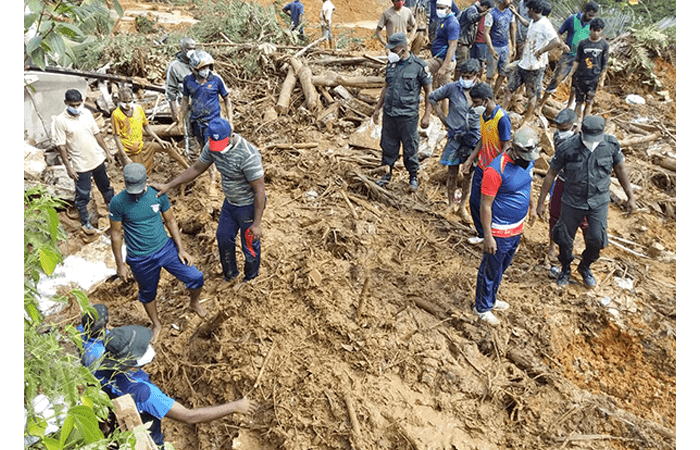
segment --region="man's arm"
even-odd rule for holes
[[[430,101],[425,101],[425,108],[424,115],[421,121],[421,128],[427,128],[429,124],[432,109],[432,105]],[[424,98],[427,100],[432,92],[432,84],[428,84],[423,86],[424,94]],[[435,110],[440,109],[439,107]]]
[[[483,245],[483,252],[491,254],[495,254],[497,250],[497,244],[492,234],[491,224],[492,220],[492,207],[495,196],[492,196],[481,194],[481,199],[480,214],[483,227],[484,238]]]
[[[447,123],[446,121],[447,117],[439,106],[438,102],[446,98],[448,91],[447,85],[444,85],[433,91],[426,97],[431,105],[432,109],[436,114],[445,127],[447,128]]]
[[[246,414],[247,415],[253,413],[257,407],[256,403],[244,398],[221,405],[189,409],[175,400],[169,412],[164,417],[180,422],[192,425],[193,424],[210,422],[234,413]]]
[[[637,209],[633,189],[629,181],[629,180],[623,160],[621,162],[613,166],[614,172],[624,191],[627,196],[626,208],[629,213],[634,213]]]
[[[414,39],[417,33],[417,27],[418,29],[417,23],[412,13],[411,12],[411,17],[409,21],[408,22],[408,26],[410,27],[409,32],[409,34],[407,38],[409,46],[409,48]]]
[[[112,251],[115,259],[117,276],[125,282],[127,282],[127,267],[123,259],[122,250],[123,241],[122,226],[122,222],[116,221],[110,219],[110,229],[109,231],[111,242]]]
[[[382,35],[382,28],[378,26],[377,26],[375,30],[375,37],[379,40],[383,47],[384,47],[388,44]]]
[[[167,146],[167,143],[160,138],[150,126],[149,124],[145,124],[144,127],[144,131],[164,148]]]
[[[184,119],[186,115],[189,108],[189,97],[187,96],[183,96],[181,103],[180,109],[178,115],[178,122],[181,129],[181,132],[184,128]]]
[[[448,69],[456,50],[458,41],[457,39],[448,41],[448,46],[444,61],[441,67],[439,69],[437,74],[441,76],[447,73]]]
[[[490,24],[488,27],[484,25],[484,37],[488,48],[495,60],[498,58],[498,54],[493,46],[490,34],[491,28]]]
[[[65,145],[58,145],[59,153],[61,159],[67,171],[69,177],[74,180],[78,181],[78,176],[77,172],[73,168],[68,156],[67,150]]]
[[[385,84],[381,92],[376,105],[375,108],[372,118],[373,122],[376,124],[378,123],[379,115],[379,113],[382,109],[385,101],[385,97],[387,88],[388,87],[386,83]]]
[[[561,42],[558,36],[557,36],[550,40],[547,45],[536,51],[534,57],[538,58],[544,53],[549,51],[559,46]]]
[[[114,164],[114,159],[110,152],[109,148],[108,147],[105,142],[101,132],[97,132],[94,136],[101,148],[104,150],[107,160],[110,164]],[[124,153],[124,157],[126,158],[126,156]]]
[[[536,210],[537,215],[543,220],[545,220],[545,200],[551,188],[558,171],[550,167],[546,174],[541,187],[538,200]]]
[[[256,180],[249,182],[254,192],[254,215],[253,222],[250,228],[253,235],[253,240],[256,241],[260,239],[262,235],[262,219],[264,208],[265,208],[266,198],[264,182],[264,177],[261,177]]]
[[[469,172],[474,162],[478,157],[482,146],[482,139],[479,139],[477,144],[465,163],[462,166],[462,173],[470,173]]]
[[[168,192],[172,188],[184,183],[188,183],[196,178],[209,168],[212,165],[202,162],[201,160],[197,160],[188,168],[171,181],[164,185],[156,183],[151,183],[150,185],[159,191],[156,195],[158,197]]]
[[[120,129],[113,115],[111,119],[112,133],[113,139],[117,148],[117,154],[119,158],[122,162],[124,166],[125,165],[131,162],[126,153],[120,138],[119,133]]]
[[[232,105],[230,98],[230,95],[226,95],[224,98],[224,105],[226,120],[230,123],[228,124],[232,124],[232,114],[233,110]]]
[[[178,250],[178,257],[183,264],[192,265],[192,258],[186,251],[183,245],[177,222],[171,208],[166,211],[162,212],[162,214],[166,227]]]

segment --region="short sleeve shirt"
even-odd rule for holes
[[[475,122],[470,120],[470,116],[475,116],[478,120],[478,114],[474,113],[467,97],[467,90],[464,89],[459,82],[452,82],[438,88],[430,93],[429,99],[438,102],[444,99],[449,99],[449,110],[446,119],[448,131],[448,138],[452,138],[457,130],[461,130],[466,131],[469,125]],[[475,126],[478,135],[480,125]]]
[[[431,51],[432,56],[443,59],[446,57],[447,52],[450,41],[456,41],[460,38],[461,29],[459,22],[453,14],[451,14],[442,19],[436,31]],[[456,61],[456,56],[453,54],[452,61]]]
[[[583,13],[579,12],[578,14],[569,16],[562,25],[559,30],[559,34],[563,35],[566,34],[566,44],[571,49],[570,55],[576,55],[578,43],[584,39],[588,38],[590,34],[590,21],[584,24],[582,21]]]
[[[594,79],[599,77],[608,60],[609,46],[608,42],[604,39],[594,42],[589,39],[585,39],[578,44],[576,60],[579,64],[577,70],[577,76],[580,79]]]
[[[137,154],[143,149],[143,129],[148,123],[146,115],[142,107],[137,104],[131,117],[127,116],[119,107],[114,110],[111,116],[112,132],[118,136],[126,152],[132,154]]]
[[[178,101],[182,98],[183,86],[183,81],[186,76],[192,73],[189,65],[182,52],[179,52],[174,59],[169,65],[166,71],[166,75],[165,96],[167,101]]]
[[[557,146],[554,157],[550,160],[550,167],[558,172],[563,172],[563,176],[566,180],[562,197],[562,202],[573,208],[580,209],[595,209],[610,202],[610,192],[609,188],[613,167],[623,162],[624,158],[619,143],[615,137],[610,135],[605,135],[594,151],[590,151],[583,143],[580,135],[565,140]]]
[[[530,162],[526,169],[515,164],[507,153],[503,153],[494,159],[484,172],[481,188],[481,193],[488,196],[494,197],[492,208],[492,218],[491,229],[494,237],[511,237],[522,233],[524,223],[529,207],[534,162]]]
[[[377,25],[377,28],[382,29],[386,27],[386,34],[387,38],[396,33],[403,33],[408,35],[416,26],[416,22],[412,12],[409,8],[403,7],[397,11],[393,6],[383,12]]]
[[[248,206],[254,204],[255,196],[250,182],[257,180],[264,176],[264,172],[260,154],[256,147],[239,135],[233,134],[230,139],[234,144],[220,152],[211,151],[207,140],[198,160],[206,164],[214,164],[222,176],[222,189],[228,202],[237,207]]]
[[[154,188],[148,187],[146,192],[137,199],[124,190],[115,196],[109,204],[109,220],[122,223],[127,251],[127,256],[134,257],[148,256],[164,247],[169,238],[163,224],[161,214],[170,208],[170,203],[167,195],[156,196],[157,192]]]
[[[190,101],[191,120],[196,120],[209,121],[220,116],[221,108],[219,100],[219,96],[224,98],[228,95],[228,91],[223,81],[218,75],[211,73],[205,82],[201,84],[198,82],[194,74],[187,75],[183,81],[183,96],[189,97]]]
[[[515,17],[512,11],[507,7],[503,12],[494,6],[487,15],[486,13],[484,27],[491,27],[490,32],[492,43],[494,47],[503,47],[508,46],[509,42],[510,30],[511,24],[515,22]]]
[[[407,59],[392,63],[387,64],[385,77],[386,87],[384,106],[384,112],[391,117],[397,117],[404,116],[413,117],[418,116],[419,112],[420,95],[422,87],[432,84],[432,77],[425,62],[412,54]]]
[[[304,14],[304,5],[298,0],[286,4],[283,8],[283,11],[289,11],[292,24],[297,25],[299,24],[301,15]]]
[[[531,21],[527,32],[527,36],[523,50],[523,55],[518,65],[523,69],[532,71],[541,69],[545,67],[549,61],[548,52],[541,54],[539,58],[535,57],[535,52],[544,47],[553,39],[558,37],[556,31],[547,17],[542,16],[538,21]]]
[[[53,144],[57,146],[64,145],[71,162],[71,164],[75,171],[81,173],[88,172],[96,168],[105,161],[106,155],[104,151],[99,145],[95,137],[100,131],[92,115],[89,111],[82,111],[80,115],[74,117],[65,110],[55,118],[52,128],[52,136]]]

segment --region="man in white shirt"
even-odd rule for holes
[[[560,38],[548,18],[541,13],[545,10],[545,0],[529,0],[528,5],[528,15],[531,20],[528,29],[522,57],[512,70],[508,78],[503,104],[507,110],[511,110],[513,94],[521,84],[525,85],[528,100],[527,109],[521,124],[525,125],[532,118],[538,100],[541,96],[543,75],[548,61],[548,52],[561,44]]]
[[[83,231],[87,234],[94,234],[98,232],[93,228],[88,210],[93,177],[107,208],[115,194],[106,172],[105,160],[114,164],[114,160],[91,113],[84,110],[83,97],[77,89],[70,89],[65,92],[64,102],[67,109],[57,116],[53,124],[53,144],[58,147],[60,156],[70,178],[75,181],[75,206],[78,211]],[[125,163],[129,161],[124,153],[120,152],[120,156]]]
[[[323,5],[320,14],[320,20],[322,31],[322,37],[326,39],[326,43],[327,47],[331,49],[335,49],[335,45],[332,34],[332,15],[335,9],[335,7],[330,0],[323,0]]]

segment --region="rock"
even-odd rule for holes
[[[75,195],[75,183],[68,175],[65,166],[61,165],[49,166],[44,172],[43,180],[47,187],[49,192],[56,197],[68,199],[73,199]]]
[[[24,156],[24,176],[25,182],[29,182],[33,184],[38,184],[41,180],[42,174],[47,167],[47,164],[44,155],[44,151],[35,147],[25,143]]]

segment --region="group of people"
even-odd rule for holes
[[[319,16],[319,22],[321,29],[321,36],[326,47],[332,49],[337,48],[333,37],[332,26],[333,23],[332,18],[335,8],[331,0],[321,0],[322,4]],[[290,19],[290,31],[297,33],[300,38],[305,42],[306,36],[304,32],[304,4],[299,0],[293,0],[283,6],[282,10]]]
[[[558,245],[560,268],[552,267],[557,284],[564,287],[570,282],[574,239],[577,227],[583,229],[586,247],[577,270],[586,286],[595,287],[596,280],[590,267],[607,244],[606,229],[611,175],[614,171],[627,196],[627,210],[634,211],[636,207],[619,143],[613,136],[604,133],[605,118],[590,114],[597,86],[605,78],[609,46],[602,36],[604,22],[596,16],[600,6],[594,1],[588,2],[579,13],[568,18],[557,32],[547,17],[552,7],[546,0],[523,0],[515,8],[510,0],[479,0],[461,13],[452,0],[432,0],[430,17],[431,57],[424,61],[410,49],[416,26],[402,1],[393,1],[394,6],[383,13],[375,33],[387,50],[388,60],[383,88],[373,114],[375,124],[382,112],[381,163],[388,170],[375,182],[384,188],[394,177],[393,167],[402,152],[410,192],[418,191],[418,123],[426,129],[434,112],[447,130],[447,141],[439,162],[447,168],[447,205],[473,224],[476,234],[468,242],[483,246],[484,255],[478,271],[473,312],[488,324],[498,325],[499,321],[492,311],[508,309],[508,303],[495,298],[503,275],[515,255],[526,218],[545,217],[545,199],[550,198],[550,243],[547,257],[554,259]],[[539,157],[539,136],[529,121],[551,94],[571,75],[573,81],[568,105],[555,118],[555,151],[537,200],[532,190],[533,161]],[[528,104],[519,129],[513,130],[509,112],[514,94],[521,85],[525,86]],[[543,97],[542,85],[550,51],[562,47],[563,54]],[[463,177],[461,198],[455,197],[461,167]],[[503,108],[495,98],[503,85]],[[424,97],[424,111],[420,118],[421,92]],[[388,37],[384,42],[380,31],[385,28]],[[468,56],[458,60],[457,53]]]

